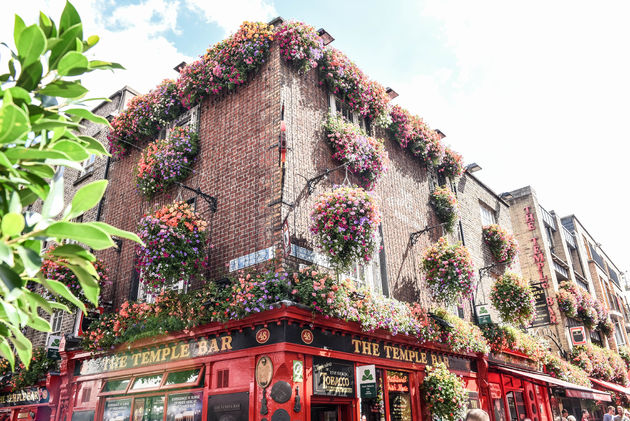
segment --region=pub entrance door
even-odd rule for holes
[[[311,405],[311,421],[353,421],[351,407],[347,404],[319,404],[315,403]]]

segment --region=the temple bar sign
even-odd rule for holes
[[[82,375],[99,373],[164,363],[181,359],[185,359],[225,352],[233,349],[233,339],[231,335],[225,335],[213,338],[198,338],[189,342],[180,342],[169,344],[165,346],[144,350],[138,350],[91,359],[84,362],[81,368]]]

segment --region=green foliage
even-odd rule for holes
[[[433,366],[429,366],[426,370],[427,374],[423,381],[422,389],[425,400],[433,417],[441,420],[454,421],[464,418],[466,412],[468,400],[468,393],[465,386],[464,381],[455,374],[450,372],[444,363],[441,362]]]
[[[97,69],[122,69],[120,64],[88,59],[85,53],[99,41],[96,35],[84,40],[81,20],[75,8],[68,1],[57,24],[44,13],[40,13],[39,22],[29,26],[17,15],[15,19],[14,32],[15,51],[11,51],[7,72],[0,76],[0,281],[0,355],[6,358],[11,367],[15,367],[14,350],[27,369],[32,359],[32,344],[21,332],[27,326],[40,331],[50,331],[50,323],[38,316],[38,309],[51,313],[56,307],[68,311],[67,306],[48,300],[33,292],[42,287],[52,295],[59,296],[85,311],[85,305],[61,282],[46,278],[41,271],[44,240],[61,243],[70,238],[97,250],[113,246],[112,234],[138,241],[137,236],[100,223],[76,223],[71,221],[99,203],[108,182],[99,180],[82,188],[68,206],[64,202],[64,167],[81,169],[80,163],[91,155],[104,156],[106,152],[100,143],[93,138],[76,134],[83,119],[103,124],[108,122],[84,108],[86,89],[76,77]],[[96,306],[99,293],[98,274],[93,267],[94,256],[82,247],[59,247],[59,255],[52,255],[76,276],[84,296]],[[41,213],[28,208],[38,199],[42,201]]]

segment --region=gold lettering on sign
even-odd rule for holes
[[[232,341],[232,337],[230,336],[225,336],[221,338],[221,351],[230,350],[232,349],[232,344],[231,346]]]

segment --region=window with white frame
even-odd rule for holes
[[[80,173],[79,172],[79,177],[81,177],[89,173],[93,172],[95,164],[96,155],[94,154],[90,154],[89,158],[82,162],[82,169]]]
[[[329,103],[330,101],[330,111],[333,115],[337,113],[341,115],[349,122],[354,124],[358,126],[363,130],[367,131],[367,127],[364,119],[359,113],[352,111],[348,105],[334,94],[330,94]]]
[[[625,345],[625,339],[622,331],[621,328],[620,322],[618,320],[614,322],[615,330],[615,339],[617,343],[618,347],[619,346]]]
[[[380,247],[378,247],[369,263],[355,263],[348,271],[341,274],[342,277],[351,279],[355,283],[357,287],[363,286],[372,292],[383,293],[382,288],[382,283],[380,257]],[[376,240],[376,244],[381,245],[381,239],[379,234]]]
[[[487,205],[481,202],[480,203],[480,209],[482,226],[484,226],[496,224],[496,220],[495,211]]]
[[[179,293],[183,293],[187,292],[187,283],[184,282],[184,280],[180,280],[180,281],[174,284],[162,287],[157,289],[149,288],[142,282],[139,283],[138,288],[137,301],[142,302],[150,303],[154,303],[156,298],[161,292],[171,290],[177,291]],[[142,274],[140,274],[140,278],[142,278]]]
[[[64,312],[61,310],[54,310],[51,316],[50,320],[51,330],[50,334],[58,334],[61,332],[63,320]]]

